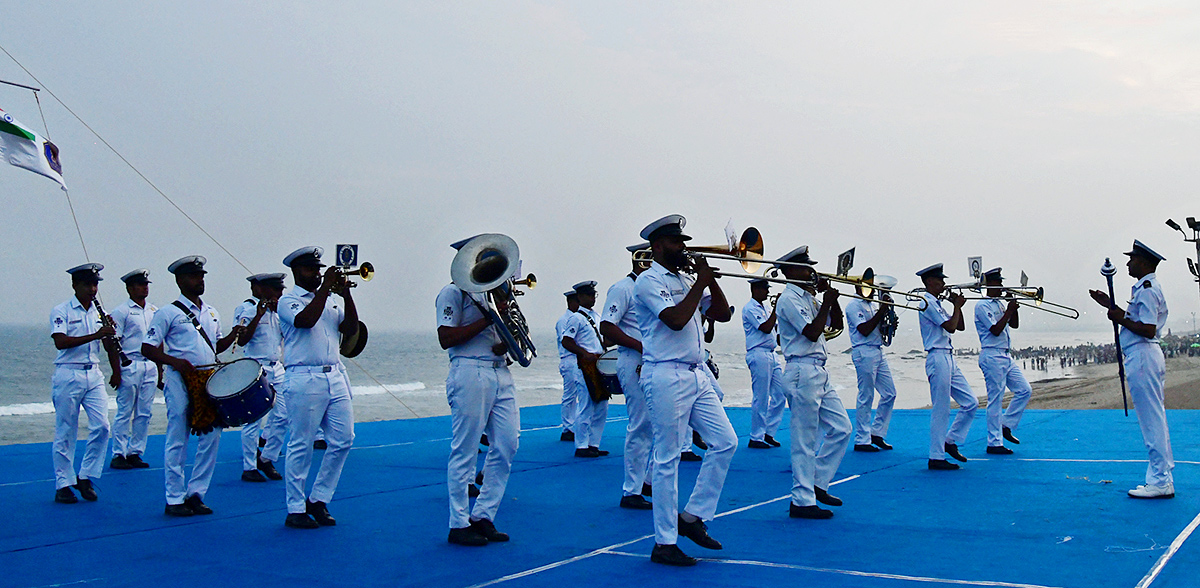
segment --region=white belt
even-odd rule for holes
[[[804,363],[819,366],[824,366],[826,362],[826,358],[803,356],[805,357],[797,357],[787,358],[787,363]]]
[[[656,365],[657,364],[671,364],[676,366],[683,367],[690,371],[695,371],[700,369],[702,362],[696,363],[674,360],[666,360],[662,361],[644,361],[644,364]]]
[[[462,357],[451,358],[451,363],[467,364],[495,369],[499,369],[508,366],[505,360],[500,358],[494,359],[485,359]]]
[[[98,369],[98,365],[90,363],[63,363],[61,364],[56,364],[56,367],[65,369],[85,371],[93,369]]]
[[[944,348],[934,348],[926,350],[928,354],[941,353],[948,354],[952,354],[953,350]]]
[[[341,371],[342,367],[339,365],[323,365],[317,366],[296,365],[292,366],[286,366],[284,370],[303,373],[327,373],[335,371]]]

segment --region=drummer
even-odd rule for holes
[[[581,369],[585,363],[594,364],[605,351],[599,329],[600,316],[593,310],[597,297],[596,281],[584,281],[573,285],[580,306],[567,322],[560,343],[568,352],[572,353]],[[575,420],[575,457],[592,458],[608,455],[608,451],[599,448],[608,412],[608,398],[598,401],[591,396],[587,385],[577,387],[577,412]]]
[[[181,258],[169,265],[168,271],[174,275],[180,294],[178,299],[155,313],[142,345],[142,356],[164,367],[164,395],[167,407],[167,422],[164,456],[166,515],[179,517],[212,514],[213,510],[203,502],[215,469],[220,435],[219,429],[198,435],[197,448],[190,480],[185,479],[184,470],[189,430],[188,413],[188,392],[184,382],[184,374],[190,375],[198,366],[215,364],[219,353],[225,351],[234,341],[242,328],[234,326],[228,335],[222,337],[219,314],[216,309],[203,302],[201,298],[205,291],[206,258],[194,255]]]
[[[283,392],[283,376],[281,334],[276,308],[278,299],[283,295],[285,273],[263,273],[247,277],[253,297],[245,300],[235,313],[235,323],[244,327],[238,338],[238,344],[244,347],[244,356],[259,361],[276,392],[273,408],[268,414],[242,428],[243,482],[265,482],[269,480],[283,480],[273,463],[280,457],[286,426],[286,403]]]

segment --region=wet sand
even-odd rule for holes
[[[1078,366],[1074,369],[1083,375],[1079,377],[1032,382],[1033,393],[1028,409],[1121,409],[1123,405],[1116,364],[1096,365]],[[1185,357],[1167,358],[1166,364],[1165,403],[1167,409],[1200,409],[1200,357]]]

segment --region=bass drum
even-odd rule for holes
[[[207,381],[206,388],[208,395],[216,405],[224,425],[228,427],[242,426],[259,420],[270,411],[274,404],[276,392],[271,385],[262,366],[255,359],[243,358],[222,366]]]
[[[621,395],[623,393],[617,373],[618,349],[614,348],[601,355],[596,364],[602,380],[606,388],[614,395]]]

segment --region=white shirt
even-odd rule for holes
[[[339,328],[345,316],[345,312],[336,296],[331,294],[326,299],[324,309],[315,324],[310,328],[297,328],[294,323],[296,316],[306,308],[315,298],[315,294],[295,285],[281,296],[277,304],[277,310],[284,350],[283,354],[285,367],[302,366],[326,366],[341,365],[339,350],[340,344],[340,335]]]
[[[827,357],[825,345],[825,338],[823,333],[813,342],[801,333],[817,316],[820,307],[811,293],[794,284],[788,284],[776,303],[777,324],[784,356],[789,361],[802,358],[823,363]]]
[[[598,327],[599,316],[593,310],[582,306],[568,319],[563,336],[573,339],[575,343],[588,352],[598,354],[604,353],[604,348],[601,343]]]
[[[981,348],[987,348],[1009,350],[1011,344],[1010,340],[1009,325],[1005,326],[1000,335],[992,335],[990,328],[1002,319],[1007,309],[1007,302],[997,298],[990,298],[976,303],[974,313],[974,321],[980,341]]]
[[[927,292],[922,292],[921,296],[926,300],[926,309],[920,312],[919,322],[924,348],[927,352],[936,349],[953,350],[950,334],[941,326],[949,320],[951,315],[946,313],[937,297]]]
[[[144,308],[130,299],[123,304],[114,309],[111,313],[118,335],[122,337],[122,350],[128,359],[138,361],[145,360],[141,352],[141,346],[157,308],[148,302]]]
[[[267,310],[259,321],[251,338],[244,347],[243,353],[245,357],[268,363],[281,360],[282,354],[282,336],[279,318],[277,312]],[[235,323],[244,326],[252,322],[257,313],[257,306],[261,300],[252,298],[241,304],[235,312]]]
[[[633,308],[633,299],[636,276],[632,273],[611,286],[607,292],[604,310],[601,316],[601,321],[610,323],[614,325],[627,336],[640,341],[640,332],[638,328],[637,316]]]
[[[859,332],[858,327],[873,318],[879,309],[878,303],[857,299],[853,299],[847,306],[845,313],[846,323],[848,327],[851,345],[855,347],[863,345],[882,347],[883,341],[878,325],[869,334],[864,336]]]
[[[770,315],[764,304],[752,298],[749,302],[745,304],[741,312],[743,326],[745,333],[746,351],[762,348],[768,351],[773,351],[776,344],[774,331],[765,333],[760,330],[760,326],[766,322]]]
[[[456,327],[469,325],[485,317],[472,300],[477,300],[482,304],[486,303],[485,293],[467,293],[452,284],[447,284],[439,293],[436,300],[438,326]],[[469,358],[494,361],[502,358],[491,350],[494,345],[501,342],[494,325],[489,325],[482,332],[463,344],[449,348],[448,352],[451,359],[460,358]]]
[[[85,311],[77,297],[72,296],[69,300],[57,305],[50,314],[51,334],[60,333],[73,337],[79,337],[89,335],[99,330],[100,326],[99,314],[94,303]],[[97,340],[71,348],[57,350],[57,356],[53,364],[97,364],[101,347],[101,341]]]
[[[704,362],[704,354],[702,346],[703,330],[701,323],[701,311],[706,307],[712,298],[706,293],[703,297],[700,305],[687,324],[680,331],[674,331],[659,318],[661,312],[676,305],[684,299],[694,283],[691,278],[669,271],[655,260],[650,268],[641,273],[635,281],[633,308],[636,316],[643,346],[643,360],[647,362],[660,362],[671,361],[697,365]]]
[[[155,313],[143,342],[152,346],[164,345],[164,352],[173,357],[186,360],[194,366],[216,363],[216,353],[196,329],[191,320],[173,303],[158,309]],[[222,335],[220,327],[220,317],[215,309],[202,301],[203,307],[198,307],[185,297],[181,295],[178,300],[193,313],[210,341],[215,345]]]
[[[1168,309],[1155,273],[1150,273],[1137,280],[1132,288],[1131,299],[1126,310],[1126,318],[1140,323],[1157,325],[1155,338],[1149,339],[1136,334],[1124,327],[1120,329],[1119,339],[1123,349],[1139,343],[1151,342],[1157,344],[1160,340],[1168,314]]]
[[[560,362],[566,362],[570,363],[574,361],[574,355],[570,352],[562,345],[562,341],[566,328],[568,322],[575,313],[568,309],[564,313],[558,320],[555,325],[556,341]]]

